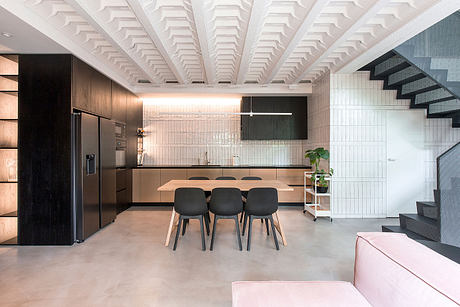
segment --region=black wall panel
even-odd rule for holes
[[[18,230],[19,244],[44,244],[49,245],[72,244],[73,231],[72,226],[71,185],[71,55],[21,55],[19,59],[19,110],[18,157]]]

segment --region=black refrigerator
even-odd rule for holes
[[[72,163],[73,183],[72,195],[74,208],[74,238],[76,242],[82,242],[101,228],[109,224],[115,220],[116,216],[116,174],[115,151],[116,142],[115,139],[115,122],[107,119],[84,113],[75,113],[73,116],[72,131],[73,145]]]

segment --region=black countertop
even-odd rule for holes
[[[248,165],[239,165],[235,166],[231,165],[146,165],[142,166],[138,166],[133,168],[140,169],[160,169],[183,168],[237,168],[244,169],[248,168],[255,169],[280,169],[284,168],[293,169],[311,169],[311,166],[303,165],[274,165],[270,166]]]

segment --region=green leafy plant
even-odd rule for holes
[[[331,167],[329,171],[323,170],[325,169],[320,169],[320,164],[321,160],[329,160],[330,155],[329,151],[323,148],[324,147],[321,147],[310,150],[305,151],[305,158],[309,159],[311,165],[315,167],[315,171],[312,175],[312,179],[317,178],[316,185],[320,187],[328,187],[328,181],[326,180],[326,176],[333,176],[334,171]]]

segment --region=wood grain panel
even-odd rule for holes
[[[112,82],[112,119],[118,122],[126,123],[127,119],[127,91],[121,86],[117,83],[116,82]]]
[[[8,76],[0,76],[0,90],[3,91],[17,91],[18,89],[18,80],[17,76],[12,77]]]
[[[19,120],[20,126],[18,138],[19,155],[18,160],[18,178],[20,183],[18,187],[19,244],[44,245],[64,245],[73,244],[72,210],[71,193],[71,115],[72,55],[35,55],[29,54],[20,56],[19,113]]]
[[[160,181],[160,169],[134,169],[132,174],[132,198],[134,203],[139,202],[137,203],[148,202],[146,203],[155,202],[160,202],[160,192],[156,190],[161,186]]]
[[[0,183],[0,215],[1,215],[12,212],[17,211],[17,183]]]
[[[220,168],[215,168],[210,169],[187,169],[187,179],[191,177],[196,177],[198,176],[203,177],[207,177],[210,179],[214,179],[220,176],[222,176],[222,169]]]
[[[304,172],[308,170],[305,169],[277,169],[277,180],[279,180],[291,185],[303,185],[304,183]]]
[[[0,92],[0,119],[17,119],[18,117],[18,97],[16,93],[4,93]]]
[[[91,104],[90,98],[91,78],[91,67],[77,58],[72,56],[72,106],[77,109],[90,112],[91,110],[90,104]]]
[[[291,191],[287,192],[281,191],[278,194],[280,204],[281,203],[304,203],[303,187],[291,186],[294,190],[295,191]],[[307,194],[307,202],[311,202],[310,194]]]
[[[160,173],[161,181],[161,185],[165,185],[168,181],[173,180],[186,180],[187,178],[187,170],[185,169],[162,169],[160,170],[161,174]],[[174,202],[174,192],[160,192],[160,196],[161,202]]]
[[[0,75],[18,75],[18,56],[16,55],[4,55],[0,56]]]
[[[17,147],[18,131],[18,124],[17,120],[0,120],[0,147]]]
[[[17,236],[17,218],[15,217],[0,217],[0,243],[4,241],[8,240]]]
[[[240,179],[243,177],[249,176],[250,172],[249,169],[237,169],[225,168],[223,169],[222,170],[222,176],[232,176],[239,180]]]
[[[250,169],[250,176],[255,176],[260,177],[265,180],[276,180],[276,169]]]

